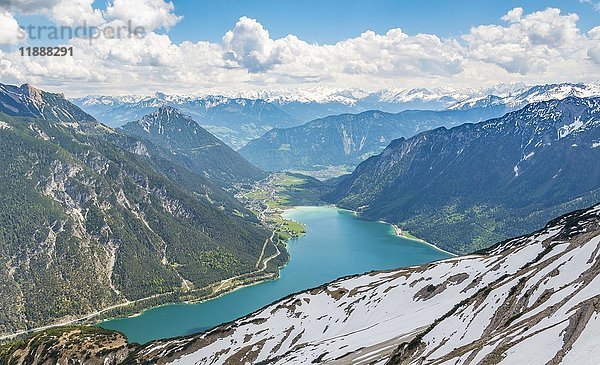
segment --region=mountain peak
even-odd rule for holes
[[[52,121],[71,122],[95,122],[94,118],[66,99],[63,94],[47,92],[36,88],[26,83],[18,87],[13,85],[0,84],[0,112],[13,116],[18,116],[38,118]]]
[[[27,83],[23,83],[19,88],[25,94],[31,97],[40,96],[42,95],[42,91],[41,90],[34,87]]]
[[[144,116],[139,121],[130,122],[122,127],[126,130],[141,128],[146,133],[152,135],[170,135],[175,133],[179,134],[183,133],[190,134],[198,134],[201,129],[203,133],[208,133],[201,128],[191,117],[180,112],[178,109],[171,106],[165,105]]]
[[[183,115],[185,114],[181,113],[179,109],[169,105],[165,105],[160,107],[153,113],[162,114],[167,114],[172,115],[170,114],[177,115]]]
[[[154,95],[155,98],[162,100],[166,100],[168,96],[168,94],[161,92],[155,92]]]
[[[145,115],[139,122],[143,125],[169,124],[170,125],[190,125],[193,127],[200,126],[188,115],[184,114],[178,109],[172,106],[167,105],[163,105],[155,110],[149,114]]]
[[[169,150],[176,159],[181,159],[182,164],[191,170],[210,177],[219,184],[228,185],[234,182],[255,180],[263,177],[263,173],[209,132],[202,127],[188,115],[184,114],[177,108],[170,106],[162,106],[137,121],[128,123],[122,127],[125,132],[151,142]]]

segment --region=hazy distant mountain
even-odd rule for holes
[[[409,109],[426,110],[435,110],[444,109],[463,100],[492,93],[507,96],[509,92],[522,89],[525,85],[513,84],[484,89],[458,90],[446,88],[424,89],[410,89],[390,88],[372,92],[359,89],[347,89],[316,87],[307,89],[242,91],[238,92],[233,91],[223,94],[200,94],[195,96],[173,95],[158,93],[151,96],[90,96],[74,99],[72,101],[100,120],[112,126],[120,126],[128,122],[139,119],[159,106],[168,105],[173,106],[192,116],[202,125],[208,129],[224,126],[219,113],[225,112],[234,115],[237,111],[242,117],[241,122],[251,121],[249,110],[240,110],[240,104],[248,104],[257,110],[275,108],[260,118],[266,118],[266,124],[279,128],[298,125],[311,120],[336,114],[355,113],[371,110],[380,110],[394,113]],[[225,127],[232,128],[231,121],[226,117]],[[209,121],[204,120],[206,114],[210,114]],[[255,101],[258,105],[252,105],[250,101]]]
[[[287,127],[301,124],[300,120],[285,112],[275,105],[261,100],[254,100],[239,98],[230,98],[222,96],[206,96],[202,97],[178,96],[157,93],[149,97],[124,96],[120,97],[90,96],[73,100],[73,102],[101,121],[110,126],[117,127],[138,120],[162,106],[171,106],[192,117],[203,127],[235,149],[239,148],[250,140],[258,137],[275,127]]]
[[[200,126],[189,116],[183,114],[174,108],[167,106],[158,109],[135,122],[130,122],[122,127],[124,131],[164,147],[172,153],[174,158],[195,172],[207,177],[212,181],[228,185],[249,181],[257,180],[265,176],[263,172],[251,164],[236,152]]]
[[[525,88],[525,84],[501,84],[490,88],[470,89],[455,89],[438,87],[433,89],[421,88],[408,89],[396,88],[388,88],[375,91],[368,91],[354,88],[348,89],[317,87],[307,89],[275,90],[256,91],[232,93],[230,95],[252,99],[261,99],[278,105],[284,110],[306,121],[337,114],[356,113],[372,110],[378,110],[391,113],[395,113],[406,110],[442,110],[463,100],[486,95],[507,95]]]
[[[239,93],[235,95],[252,99],[261,99],[277,105],[282,109],[304,121],[308,121],[332,115],[351,113],[359,113],[371,110],[378,110],[393,113],[411,109],[420,110],[440,110],[460,100],[479,94],[470,92],[459,92],[449,89],[439,88],[431,90],[422,88],[418,89],[399,89],[393,88],[370,92],[358,89],[340,89],[319,87],[309,89],[279,90]]]
[[[172,106],[191,116],[203,127],[236,150],[251,140],[259,137],[273,128],[287,128],[297,126],[312,120],[340,114],[354,114],[375,110],[391,113],[396,113],[407,110],[459,110],[476,109],[481,119],[462,119],[473,122],[499,116],[522,107],[528,103],[572,96],[600,96],[600,86],[593,84],[565,84],[527,87],[523,84],[501,84],[493,87],[466,89],[434,88],[430,89],[422,88],[412,89],[390,88],[374,91],[320,87],[287,90],[233,91],[225,94],[173,95],[158,93],[151,96],[90,96],[74,99],[73,102],[102,122],[114,127],[138,120],[161,106]],[[401,136],[385,136],[388,140]]]
[[[374,156],[359,165],[353,173],[340,181],[336,189],[327,198],[341,206],[361,211],[364,216],[396,223],[420,237],[456,252],[466,252],[489,245],[497,241],[538,228],[551,217],[597,202],[600,198],[600,98],[570,98],[536,103],[499,118],[476,124],[466,124],[451,129],[439,128],[408,139],[401,138],[392,142],[380,155]]]
[[[358,114],[346,114],[331,116],[315,120],[301,126],[283,129],[277,128],[270,131],[261,137],[251,141],[238,152],[261,169],[272,171],[292,169],[312,170],[330,166],[355,166],[369,157],[380,152],[394,139],[402,137],[410,137],[418,133],[442,126],[452,127],[467,122],[476,122],[501,115],[503,110],[495,109],[474,109],[470,110],[436,111],[405,111],[395,114],[378,111],[369,111]]]

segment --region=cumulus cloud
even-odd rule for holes
[[[512,23],[519,21],[522,18],[523,14],[523,10],[521,7],[517,7],[507,12],[508,13],[501,18],[504,21]]]
[[[75,26],[85,24],[89,26],[97,26],[103,24],[105,21],[101,10],[92,8],[93,0],[60,0],[51,8],[51,17],[57,24],[69,26]]]
[[[27,35],[23,32],[22,32],[19,26],[17,21],[12,14],[5,10],[0,10],[0,45],[15,45]]]
[[[233,29],[227,32],[223,38],[223,57],[229,67],[242,67],[253,73],[272,71],[296,72],[302,74],[318,74],[329,75],[333,73],[395,75],[452,75],[460,72],[462,68],[462,58],[460,54],[460,47],[455,41],[444,41],[435,35],[421,34],[413,36],[403,33],[401,29],[393,29],[382,35],[368,30],[358,37],[345,40],[332,45],[309,44],[292,35],[279,39],[271,39],[268,31],[254,19],[242,17]]]
[[[313,82],[333,86],[374,88],[392,86],[415,87],[443,86],[466,87],[484,86],[501,82],[517,82],[536,83],[570,81],[594,81],[600,73],[600,26],[582,34],[577,26],[578,15],[561,13],[557,8],[527,14],[520,8],[514,8],[502,17],[503,24],[474,26],[470,32],[459,38],[442,38],[432,34],[409,35],[401,29],[392,29],[382,34],[367,30],[360,35],[331,44],[309,43],[292,34],[276,39],[255,19],[241,17],[219,42],[190,42],[174,43],[168,35],[149,32],[144,38],[98,39],[91,43],[83,39],[71,39],[76,55],[66,58],[23,58],[14,53],[0,54],[0,76],[4,81],[27,82],[59,88],[66,86],[82,94],[92,92],[121,93],[144,92],[150,93],[157,89],[169,92],[192,92],[201,88],[232,89],[281,86],[302,86]],[[109,6],[104,18],[113,22],[121,22],[129,17],[137,17],[137,23],[153,29],[172,27],[178,20],[171,3],[160,0],[153,0],[138,4],[135,0],[116,0]],[[94,14],[89,0],[76,0],[88,14]],[[135,15],[123,12],[126,1],[129,9],[135,9]]]
[[[588,50],[588,55],[591,61],[595,63],[596,65],[600,65],[600,26],[591,29],[588,33],[589,37],[592,42],[592,46]]]
[[[509,26],[497,25],[485,25],[474,27],[462,38],[468,43],[469,51],[467,55],[479,60],[495,64],[505,69],[509,72],[525,74],[532,72],[542,72],[550,65],[555,62],[561,62],[566,59],[570,59],[580,48],[585,39],[579,32],[577,26],[578,16],[574,14],[563,15],[559,9],[550,8],[523,16],[523,9],[515,8],[507,13],[502,19],[509,22]]]
[[[247,68],[251,72],[257,72],[269,69],[274,65],[280,62],[278,48],[275,43],[270,37],[269,32],[259,23],[255,20],[247,17],[241,17],[235,26],[233,30],[228,31],[223,38],[224,57],[228,62],[231,67],[239,66]]]
[[[107,19],[112,20],[119,20],[123,22],[131,21],[134,26],[141,26],[148,30],[152,30],[161,28],[165,29],[169,29],[176,25],[183,17],[174,14],[174,7],[173,3],[162,0],[115,0],[107,6],[106,15]]]
[[[349,73],[361,73],[365,70],[374,73],[391,76],[396,75],[414,76],[437,75],[447,76],[456,74],[462,71],[463,60],[459,45],[453,41],[444,41],[435,35],[423,34],[418,34],[414,36],[409,36],[400,29],[393,29],[381,36],[372,31],[364,32],[361,36],[338,43],[332,49],[335,56],[335,61],[339,64],[345,65],[344,70]]]

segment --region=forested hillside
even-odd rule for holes
[[[0,284],[3,294],[0,299],[0,333],[9,333],[93,312],[114,304],[174,291],[189,291],[228,277],[256,270],[257,260],[271,233],[259,225],[255,216],[230,195],[199,175],[169,158],[169,152],[156,145],[121,134],[88,117],[62,121],[58,117],[49,119],[15,116],[0,113]]]
[[[600,198],[600,98],[569,98],[531,104],[521,110],[509,113],[503,117],[476,124],[466,124],[451,129],[441,128],[420,134],[412,138],[395,140],[381,153],[360,164],[352,174],[340,180],[336,189],[326,197],[340,206],[360,211],[366,217],[397,223],[404,229],[428,241],[455,252],[465,253],[488,246],[500,240],[539,228],[551,217],[597,202]]]

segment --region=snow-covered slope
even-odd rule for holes
[[[537,236],[523,238],[496,247],[491,250],[493,256],[503,255],[504,250],[511,245],[543,249],[535,259],[521,267],[515,275],[508,275],[493,282],[484,289],[461,303],[421,334],[419,340],[400,347],[389,363],[418,363],[423,356],[430,363],[454,363],[545,364],[595,364],[598,360],[590,356],[600,344],[600,279],[598,275],[600,267],[600,244],[599,225],[600,205],[586,211],[568,215],[557,221]]]
[[[526,364],[566,363],[591,364],[596,360],[590,355],[600,344],[600,280],[597,276],[600,265],[600,205],[593,208],[569,214],[551,222],[541,231],[499,244],[487,251],[426,265],[344,278],[318,288],[290,296],[242,319],[219,327],[199,336],[150,343],[136,355],[142,361],[161,364],[307,364],[313,363],[354,364],[412,363],[417,364],[466,364],[487,363]]]
[[[584,84],[562,83],[558,84],[539,85],[531,87],[514,90],[506,94],[499,94],[491,93],[487,95],[478,96],[466,99],[450,106],[449,109],[456,110],[461,110],[474,108],[503,106],[511,110],[517,109],[531,103],[551,100],[556,99],[561,100],[570,97],[588,98],[586,97],[600,96],[600,84]]]

